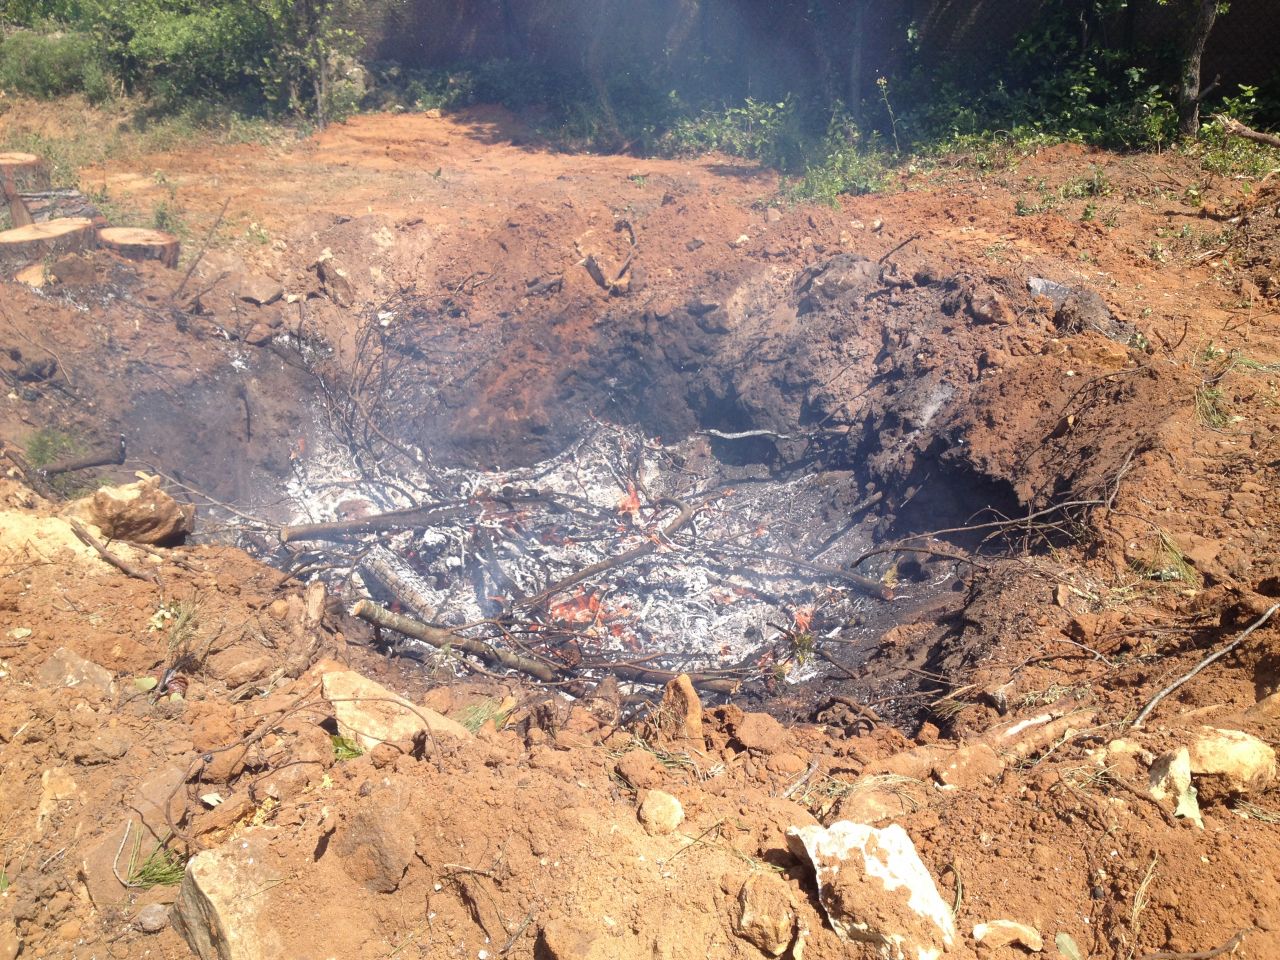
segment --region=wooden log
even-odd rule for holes
[[[172,269],[178,267],[180,244],[177,237],[162,231],[143,228],[121,227],[104,227],[98,231],[98,240],[102,246],[129,260],[140,261],[157,261]]]
[[[48,169],[43,160],[38,155],[22,152],[0,152],[0,181],[8,180],[19,193],[44,191],[50,189],[50,179]]]
[[[428,598],[424,597],[418,585],[419,579],[413,571],[391,551],[379,545],[372,548],[361,561],[358,570],[367,581],[371,579],[402,606],[419,619],[429,623],[435,620],[438,611]]]
[[[32,222],[40,222],[69,217],[81,217],[93,220],[96,227],[104,227],[108,225],[106,218],[98,208],[81,192],[73,188],[61,188],[44,191],[20,193],[20,198],[29,213]]]
[[[42,261],[47,258],[94,248],[96,244],[96,233],[92,221],[84,218],[66,218],[42,223],[36,223],[0,232],[0,268],[11,270]]]
[[[386,629],[391,629],[437,648],[453,648],[462,650],[480,659],[490,666],[517,670],[544,682],[555,682],[560,675],[548,664],[481,641],[467,637],[449,630],[421,623],[410,618],[393,612],[367,599],[360,599],[351,609],[351,615]]]
[[[1274,147],[1280,147],[1280,136],[1255,130],[1240,122],[1223,114],[1217,114],[1214,118],[1221,126],[1226,135],[1233,136]]]

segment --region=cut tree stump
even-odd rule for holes
[[[155,260],[170,268],[176,268],[179,260],[180,243],[177,237],[162,231],[144,228],[118,227],[104,227],[97,232],[100,245],[129,260],[140,261]]]
[[[0,152],[0,181],[8,180],[19,193],[46,191],[50,189],[50,179],[48,170],[42,159],[34,154],[19,152]]]
[[[0,232],[0,267],[11,270],[42,261],[48,258],[94,248],[96,244],[96,232],[93,222],[86,218],[65,218],[42,223],[36,223]]]

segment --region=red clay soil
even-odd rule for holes
[[[76,957],[190,956],[173,926],[141,930],[141,908],[174,900],[177,887],[127,888],[126,822],[188,855],[232,841],[255,845],[279,956],[408,957],[763,957],[737,930],[744,880],[763,871],[784,881],[813,959],[876,955],[839,940],[819,910],[811,875],[784,843],[787,826],[883,816],[904,827],[957,917],[955,956],[1021,957],[1023,948],[976,946],[974,925],[1004,918],[1036,926],[1051,957],[1066,934],[1087,958],[1195,957],[1234,940],[1236,957],[1280,957],[1280,789],[1273,772],[1250,783],[1198,775],[1203,830],[1149,793],[1150,763],[1213,728],[1244,731],[1274,746],[1280,734],[1280,616],[1172,693],[1137,731],[1131,723],[1153,697],[1280,602],[1280,344],[1274,211],[1181,154],[1134,158],[1057,146],[977,174],[971,165],[911,172],[893,190],[828,208],[773,206],[775,177],[716,158],[687,161],[570,156],[537,149],[497,110],[451,117],[363,116],[292,145],[197,147],[83,175],[144,206],[177,192],[199,238],[231,197],[216,245],[179,293],[183,273],[122,264],[106,253],[52,267],[61,280],[41,292],[0,283],[0,357],[10,394],[0,415],[0,439],[19,452],[48,427],[97,443],[130,431],[132,469],[150,465],[237,504],[286,477],[314,425],[293,400],[312,388],[271,339],[299,329],[350,360],[358,319],[408,290],[449,321],[450,367],[436,374],[451,456],[533,458],[556,444],[585,412],[608,415],[602,368],[624,370],[635,416],[680,434],[723,405],[755,427],[837,423],[865,479],[885,494],[878,530],[885,539],[953,525],[957,515],[991,502],[1012,516],[1044,511],[963,565],[963,590],[905,618],[838,690],[863,703],[908,690],[922,707],[903,731],[781,697],[782,728],[731,704],[709,710],[695,740],[679,740],[644,717],[624,730],[609,691],[577,704],[509,677],[443,685],[419,665],[382,658],[336,598],[309,619],[302,586],[230,547],[196,546],[145,554],[113,543],[161,581],[131,579],[94,556],[15,474],[1,487],[0,862],[0,956]],[[509,699],[506,716],[466,744],[338,758],[314,692],[319,658],[341,661],[417,702],[464,721]],[[651,836],[637,822],[636,805],[652,787],[678,796],[687,818],[674,834]],[[180,702],[138,689],[181,643],[196,652]],[[580,263],[589,253],[616,269],[630,252],[626,219],[638,238],[630,289],[610,295]],[[107,670],[101,683],[62,684],[50,664],[63,648]],[[1030,276],[1097,293],[1065,311],[1026,289]],[[948,552],[976,550],[982,531],[927,543]],[[182,636],[161,610],[196,612]],[[983,757],[957,773],[948,756]]]

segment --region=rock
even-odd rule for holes
[[[821,904],[833,929],[842,939],[874,943],[890,960],[936,960],[955,943],[955,928],[951,912],[905,831],[896,824],[880,829],[847,821],[839,821],[826,828],[820,826],[792,827],[786,834],[793,854],[810,862],[815,870]]]
[[[1104,300],[1095,292],[1086,288],[1078,288],[1071,291],[1058,306],[1054,318],[1054,324],[1060,333],[1072,335],[1093,331],[1118,342],[1126,343],[1137,333],[1132,324],[1119,320],[1114,316]]]
[[[251,829],[242,836],[219,847],[199,853],[188,862],[185,875],[171,914],[172,925],[200,960],[260,960],[295,955],[294,951],[285,950],[271,904],[270,890],[279,883],[280,876],[269,863],[268,831]],[[255,895],[247,896],[245,891],[256,891]]]
[[[741,889],[738,900],[740,909],[735,932],[771,956],[782,956],[795,937],[796,915],[789,887],[781,878],[773,874],[755,873],[748,878]]]
[[[1062,283],[1038,277],[1030,277],[1027,281],[1027,286],[1033,297],[1044,297],[1049,300],[1053,308],[1057,310],[1072,292],[1072,288]]]
[[[670,794],[660,790],[647,790],[642,797],[637,811],[638,817],[646,832],[652,836],[670,834],[684,821],[684,812],[680,801]]]
[[[701,746],[702,738],[703,707],[689,676],[681,674],[666,685],[655,718],[655,723],[662,734],[675,739],[696,740]]]
[[[2,919],[0,923],[0,960],[14,960],[20,953],[23,945],[15,924],[12,919]]]
[[[1033,952],[1043,951],[1043,939],[1040,933],[1035,927],[1009,920],[994,920],[989,922],[977,924],[973,930],[973,939],[978,943],[994,949],[1016,943]]]
[[[541,927],[533,954],[535,960],[617,960],[617,951],[603,930],[592,929],[579,922],[562,919],[548,921]]]
[[[416,839],[411,823],[404,814],[409,800],[408,793],[397,783],[376,791],[363,801],[352,818],[338,829],[334,843],[334,850],[343,862],[343,867],[348,876],[375,892],[390,893],[397,889],[414,854]]]
[[[51,687],[86,687],[95,689],[109,695],[114,692],[114,682],[113,675],[103,667],[90,661],[63,647],[57,649],[39,669],[37,675],[42,682]]]
[[[92,766],[120,759],[136,744],[136,738],[123,729],[116,727],[102,727],[93,732],[88,738],[77,741],[72,749],[72,759],[80,765]]]
[[[246,654],[243,648],[233,647],[212,657],[207,663],[209,672],[220,679],[230,687],[235,687],[265,677],[274,667],[277,661],[267,654]]]
[[[898,818],[922,808],[928,804],[932,788],[920,780],[873,776],[860,779],[855,789],[841,800],[836,810],[838,819],[873,825]]]
[[[654,755],[647,750],[635,749],[627,752],[615,763],[615,771],[635,790],[648,789],[666,783],[666,774]]]
[[[230,286],[237,298],[252,304],[264,306],[274,303],[284,295],[283,287],[277,282],[268,277],[254,273],[243,273],[231,278]]]
[[[1014,322],[1016,317],[1013,311],[999,294],[991,291],[975,293],[970,299],[968,305],[969,313],[976,322],[994,324],[1010,324]]]
[[[1204,826],[1199,807],[1196,789],[1192,786],[1189,750],[1185,747],[1156,758],[1152,763],[1149,774],[1149,791],[1154,799],[1160,802],[1172,797],[1175,816],[1189,819],[1200,828]]]
[[[1000,776],[1004,769],[1004,763],[992,747],[985,743],[966,744],[947,753],[936,762],[932,769],[934,777],[946,787],[969,788],[985,782],[989,782]]]
[[[779,722],[770,715],[762,713],[747,713],[736,724],[733,731],[734,738],[745,748],[751,751],[767,754],[776,752],[786,747],[786,732]]]
[[[1275,779],[1277,758],[1275,750],[1255,736],[1236,730],[1202,727],[1199,736],[1188,747],[1191,773],[1198,778],[1213,777],[1228,794],[1245,794],[1262,790]]]
[[[809,268],[798,279],[796,288],[802,313],[810,312],[847,294],[861,294],[869,291],[878,283],[880,270],[879,265],[860,254],[849,253],[837,255],[822,263]]]
[[[117,909],[126,901],[129,892],[116,877],[113,868],[125,840],[126,823],[121,822],[90,847],[81,862],[78,874],[95,908],[100,912]]]
[[[333,302],[339,306],[350,306],[356,302],[356,293],[354,285],[347,271],[334,259],[331,251],[326,248],[314,265],[325,292]]]
[[[167,545],[179,543],[193,530],[195,509],[191,504],[180,504],[160,488],[160,477],[153,476],[127,485],[100,488],[93,495],[72,505],[72,510],[86,509],[89,518],[107,538],[148,544]]]
[[[187,775],[187,766],[174,763],[166,766],[152,774],[137,787],[132,797],[131,808],[141,817],[144,827],[157,836],[165,836],[171,831],[170,820],[177,824],[187,806],[185,793],[180,789]],[[166,816],[165,807],[167,803],[170,816]]]
[[[45,824],[52,815],[57,812],[59,802],[76,800],[79,791],[67,768],[58,767],[44,770],[41,775],[42,795],[37,807],[36,824],[36,837],[43,836]]]
[[[366,752],[380,743],[410,740],[424,730],[429,730],[432,737],[444,736],[462,740],[472,740],[472,734],[462,725],[423,706],[414,706],[388,689],[353,671],[337,670],[322,674],[322,694],[333,706],[340,735],[356,742]]]
[[[169,911],[163,903],[152,903],[140,909],[134,918],[133,922],[136,928],[146,933],[156,933],[164,929],[169,923]]]
[[[1280,719],[1280,691],[1269,695],[1259,700],[1251,707],[1245,711],[1245,715],[1251,719],[1266,720],[1275,720]]]

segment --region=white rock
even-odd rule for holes
[[[443,735],[465,740],[472,739],[472,734],[460,724],[424,706],[412,704],[381,685],[353,671],[337,670],[322,674],[322,694],[332,704],[340,735],[356,742],[366,752],[381,743],[409,740],[426,728],[434,736]]]
[[[1158,801],[1173,798],[1175,815],[1189,819],[1202,829],[1204,825],[1199,809],[1196,791],[1192,784],[1189,751],[1185,747],[1157,758],[1151,765],[1149,787],[1152,797]]]
[[[936,960],[955,943],[956,933],[952,914],[904,829],[895,824],[881,829],[841,820],[826,828],[820,826],[792,827],[787,832],[788,842],[795,854],[809,860],[815,870],[821,903],[834,930],[841,938],[877,944],[881,956],[893,960]]]
[[[994,920],[989,922],[975,925],[973,935],[974,941],[994,949],[1016,942],[1032,952],[1043,951],[1043,938],[1038,930],[1030,925],[1008,920]]]
[[[274,960],[290,955],[279,935],[270,892],[279,881],[279,874],[272,875],[264,862],[270,842],[262,832],[250,832],[217,848],[199,853],[189,861],[171,916],[173,926],[201,960]],[[246,891],[258,891],[257,895],[247,896]]]
[[[1191,774],[1222,776],[1233,791],[1243,793],[1264,789],[1276,776],[1277,757],[1275,750],[1259,738],[1237,730],[1202,727],[1199,736],[1188,746]]]
[[[643,796],[637,812],[639,820],[650,835],[659,835],[671,833],[683,822],[684,816],[683,808],[679,800],[670,794],[660,790],[646,790]]]

